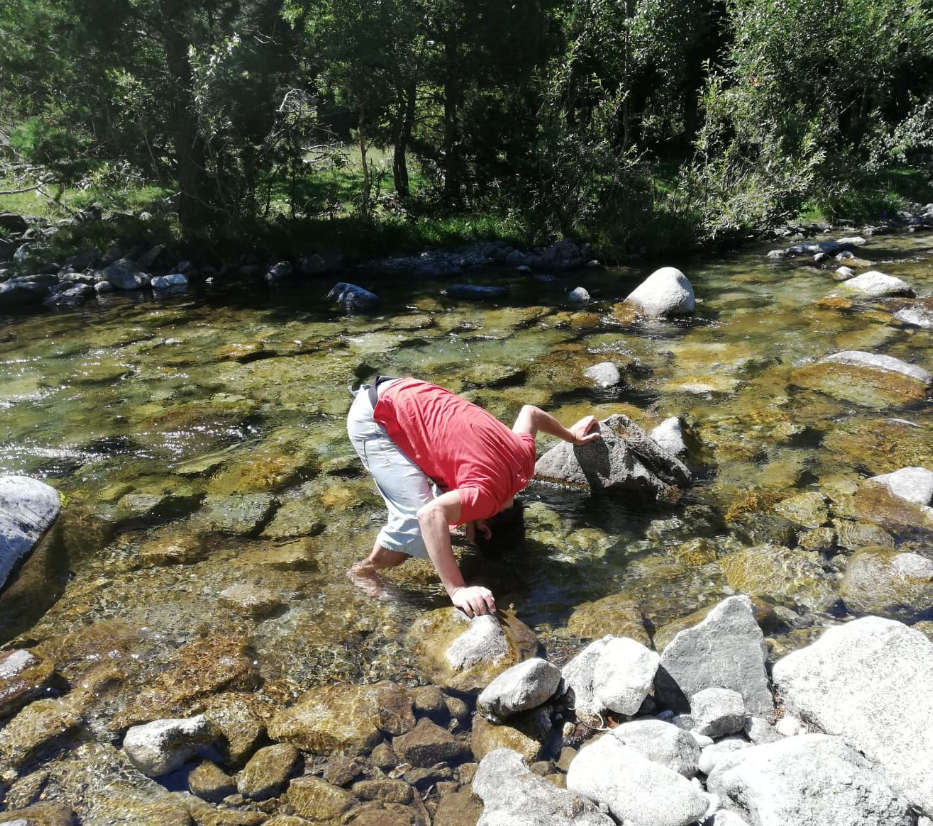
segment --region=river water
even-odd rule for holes
[[[594,500],[534,483],[525,491],[526,539],[485,557],[458,542],[466,577],[492,587],[501,606],[512,605],[557,658],[587,635],[580,610],[599,621],[601,608],[585,605],[611,595],[651,633],[738,590],[758,592],[778,608],[773,647],[785,651],[849,610],[837,593],[848,550],[832,540],[845,500],[861,479],[906,465],[933,464],[933,417],[929,401],[865,405],[794,384],[791,373],[801,365],[840,350],[865,350],[933,368],[931,334],[892,319],[907,298],[832,307],[815,303],[836,287],[830,270],[767,260],[761,248],[722,258],[681,264],[698,294],[697,317],[677,322],[632,320],[615,306],[649,271],[635,268],[560,273],[552,280],[512,271],[483,271],[473,281],[508,285],[508,297],[493,305],[446,299],[441,281],[357,274],[353,278],[384,297],[383,315],[347,317],[324,301],[329,283],[273,291],[189,293],[157,300],[122,294],[74,311],[5,319],[0,334],[0,472],[40,476],[63,492],[69,577],[63,594],[18,639],[44,645],[66,663],[107,650],[78,640],[111,636],[137,664],[134,685],[151,680],[180,645],[205,635],[239,633],[249,640],[266,693],[283,700],[322,680],[420,679],[404,635],[416,615],[447,601],[429,565],[411,561],[389,575],[388,599],[374,600],[353,589],[343,572],[368,551],[383,516],[382,504],[346,439],[347,385],[377,374],[418,376],[462,393],[510,424],[523,403],[537,404],[568,424],[587,414],[626,413],[647,428],[674,414],[685,421],[696,484],[678,505],[652,508],[619,497]],[[921,297],[933,294],[933,234],[875,238],[858,252],[872,267],[907,280]],[[817,490],[827,499],[823,538],[776,515],[783,499]],[[795,548],[763,574],[722,562],[766,541]],[[596,389],[582,371],[606,359],[624,368],[625,383],[616,389]],[[583,309],[566,302],[567,291],[582,284],[595,300]],[[908,537],[902,547],[930,553]]]

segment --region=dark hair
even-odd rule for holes
[[[486,521],[492,534],[490,539],[486,540],[481,535],[477,535],[477,546],[482,553],[493,553],[503,550],[510,550],[524,541],[525,535],[523,514],[524,510],[524,505],[521,499],[515,498],[511,507],[504,509]]]

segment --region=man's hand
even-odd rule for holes
[[[578,445],[586,444],[594,441],[600,438],[600,432],[598,422],[594,415],[589,415],[580,420],[570,427],[569,430],[573,437],[573,444]]]
[[[461,610],[470,618],[488,613],[495,613],[496,609],[494,596],[490,590],[482,586],[463,586],[458,588],[450,595],[454,606]]]

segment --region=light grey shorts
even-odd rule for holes
[[[379,545],[389,550],[402,552],[412,556],[428,558],[416,514],[420,507],[433,500],[440,492],[431,479],[394,444],[383,427],[374,420],[372,403],[366,388],[358,390],[349,412],[347,422],[348,435],[364,466],[372,477],[385,502],[388,513],[387,524],[381,529],[377,538]]]

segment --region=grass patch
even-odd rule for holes
[[[933,201],[933,171],[911,168],[890,168],[871,175],[866,175],[831,192],[822,193],[812,198],[805,203],[798,217],[801,222],[824,222],[833,223],[841,219],[848,219],[858,222],[866,222],[895,216],[897,212],[906,209],[913,203],[928,203]]]

